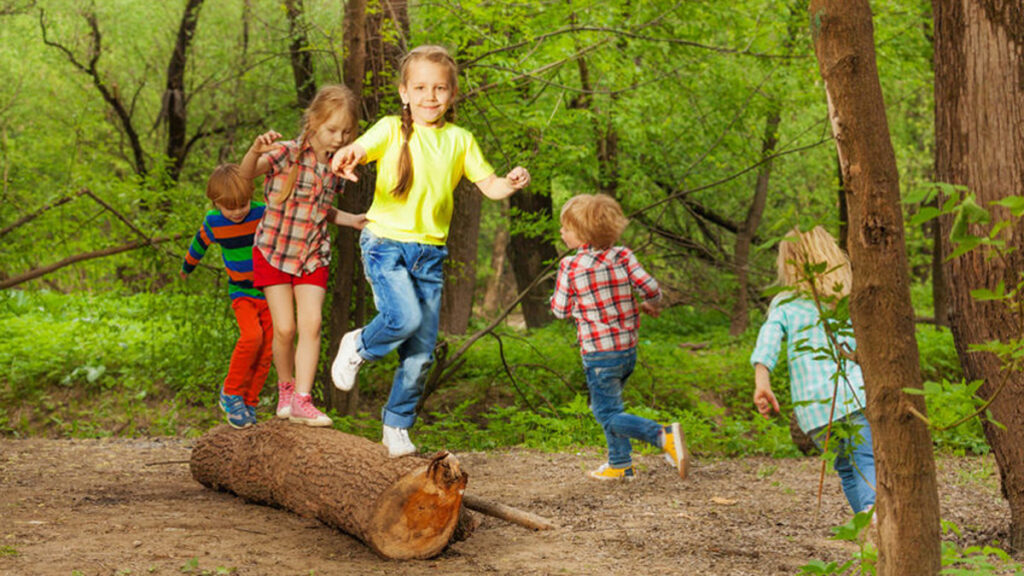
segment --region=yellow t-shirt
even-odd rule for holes
[[[453,210],[454,191],[462,175],[475,184],[493,174],[494,170],[484,158],[481,149],[470,132],[449,122],[438,128],[415,125],[409,142],[413,169],[413,181],[407,196],[399,201],[391,193],[398,179],[398,162],[402,146],[401,119],[396,116],[387,116],[379,121],[356,140],[367,152],[367,162],[378,161],[377,177],[373,202],[367,214],[368,228],[377,236],[399,241],[438,245],[445,245]]]

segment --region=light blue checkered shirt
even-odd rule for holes
[[[770,371],[775,368],[783,339],[787,342],[787,355],[790,379],[791,396],[799,427],[806,432],[825,426],[829,420],[833,390],[838,393],[833,421],[865,407],[865,398],[861,367],[852,361],[846,361],[846,379],[839,377],[837,389],[834,378],[837,372],[837,366],[824,351],[830,346],[827,336],[819,320],[819,315],[813,301],[784,293],[776,296],[769,307],[768,318],[759,332],[755,348],[751,356],[751,364],[764,364]],[[856,344],[851,336],[838,339],[854,350]]]

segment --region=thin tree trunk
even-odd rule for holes
[[[315,96],[317,89],[314,73],[313,62],[305,27],[302,21],[304,17],[304,8],[302,0],[285,0],[285,7],[289,25],[289,30],[292,41],[289,46],[289,54],[297,97],[297,102],[300,109],[305,109]],[[348,7],[346,7],[346,16],[348,16]],[[348,30],[346,17],[346,34]],[[362,7],[365,11],[365,1]]]
[[[1024,195],[1024,90],[1024,15],[1019,0],[933,0],[935,34],[936,170],[939,181],[967,186],[979,205],[989,207],[991,202],[1009,195]],[[1016,285],[1024,268],[1024,222],[1018,219],[1013,228],[1002,231],[1002,238],[1013,252],[1004,260],[992,257],[988,248],[980,248],[947,262],[945,269],[949,294],[949,320],[966,379],[984,381],[977,394],[985,399],[991,397],[1003,377],[1009,378],[1008,384],[990,406],[991,419],[982,419],[983,428],[1000,470],[1003,496],[1008,500],[1011,515],[1010,546],[1019,553],[1024,547],[1024,373],[1005,373],[1001,364],[991,353],[970,351],[972,345],[993,341],[1005,342],[1021,338],[1019,323],[1000,301],[978,302],[971,297],[970,291],[983,288],[994,290],[1001,281],[1009,287]],[[1005,209],[994,206],[996,221],[1010,218]],[[951,220],[943,219],[943,239],[948,238]],[[947,242],[943,252],[949,255],[951,248]],[[985,233],[976,227],[972,232]]]
[[[878,571],[881,576],[936,574],[941,569],[939,510],[935,468],[930,435],[925,423],[912,415],[911,408],[924,413],[923,397],[902,392],[906,388],[921,389],[921,376],[909,287],[909,278],[895,156],[890,139],[876,63],[871,10],[866,0],[811,0],[810,14],[815,50],[829,103],[829,110],[849,205],[850,227],[848,246],[854,272],[850,311],[858,345],[857,353],[865,378],[868,418],[872,428],[877,477],[877,513],[880,533]]]
[[[505,303],[506,287],[508,283],[506,270],[509,239],[509,234],[506,222],[508,213],[507,201],[503,201],[502,210],[502,218],[493,240],[492,253],[491,257],[492,275],[488,282],[482,306],[483,316],[489,319],[499,312]]]
[[[780,120],[780,112],[778,106],[773,106],[766,119],[765,131],[762,143],[762,158],[765,159],[758,172],[754,195],[745,220],[736,235],[733,261],[738,286],[735,300],[731,314],[730,334],[735,336],[744,332],[749,325],[749,306],[748,302],[749,282],[748,276],[749,256],[752,239],[756,232],[765,207],[773,162],[771,158],[777,144],[777,133]]]
[[[187,65],[189,48],[197,26],[199,13],[203,0],[188,0],[179,27],[173,52],[168,66],[166,82],[162,105],[167,131],[167,141],[166,154],[171,163],[169,175],[172,180],[177,181],[185,161],[187,141],[187,100],[185,92],[185,74]]]
[[[445,275],[440,316],[440,329],[449,334],[464,334],[468,329],[472,311],[476,279],[476,262],[482,202],[482,195],[476,185],[463,179],[457,188],[455,194],[452,222],[447,243],[449,253],[445,265]]]
[[[556,258],[558,254],[549,240],[543,236],[529,235],[518,232],[511,235],[510,247],[512,267],[519,291],[526,289],[544,269],[546,262]],[[554,319],[549,310],[549,300],[553,285],[553,279],[546,279],[535,286],[520,303],[527,328],[539,328],[549,323]],[[509,198],[512,208],[532,218],[545,219],[551,218],[552,212],[551,196],[532,193],[527,189],[518,192]]]

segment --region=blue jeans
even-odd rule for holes
[[[582,354],[582,361],[590,394],[590,407],[596,419],[604,431],[609,452],[608,463],[613,468],[625,468],[631,465],[631,439],[642,440],[659,447],[661,425],[651,420],[630,414],[625,413],[622,398],[622,390],[636,363],[636,350],[633,348],[628,350]]]
[[[840,439],[834,436],[829,441],[830,449],[839,452],[833,464],[841,480],[843,491],[854,513],[865,511],[874,506],[876,494],[875,487],[876,478],[870,426],[861,410],[844,416],[840,421],[848,423],[855,428],[859,426],[859,438]],[[825,426],[811,431],[809,435],[820,448],[825,440]]]
[[[364,228],[359,239],[365,273],[372,288],[378,314],[362,330],[357,349],[360,356],[367,361],[374,361],[397,349],[399,360],[388,401],[381,413],[384,425],[400,428],[410,428],[416,421],[415,408],[422,394],[425,379],[433,362],[433,350],[437,339],[443,277],[443,264],[447,256],[447,247],[380,238]]]

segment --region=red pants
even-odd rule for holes
[[[246,405],[256,406],[259,400],[259,396],[269,372],[272,360],[272,352],[273,330],[270,312],[266,301],[243,297],[233,300],[232,307],[236,316],[240,332],[239,338],[235,346],[223,387],[225,394],[242,396]]]

